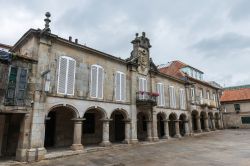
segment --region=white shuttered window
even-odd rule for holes
[[[176,101],[175,90],[173,86],[169,86],[169,90],[170,100],[170,107],[172,108],[176,108]]]
[[[117,73],[116,71],[115,82],[116,86],[115,87],[115,96],[117,101],[125,101],[126,99],[126,75],[123,73],[118,71]]]
[[[146,92],[145,94],[146,91],[147,93],[147,80],[144,78],[139,78],[139,92],[143,92],[139,94],[139,98],[141,99],[145,99]]]
[[[165,100],[164,89],[164,85],[161,83],[157,83],[156,87],[157,91],[157,92],[159,95],[157,98],[157,105],[160,106],[165,106]]]
[[[74,95],[74,89],[75,79],[75,75],[76,61],[73,59],[69,57],[65,56],[61,56],[59,59],[59,65],[58,78],[57,93],[59,94],[70,95]]]
[[[184,89],[180,89],[180,109],[185,109],[185,93]]]
[[[90,96],[93,98],[97,98],[102,99],[103,97],[103,86],[104,74],[104,70],[101,66],[97,65],[92,65],[91,68],[91,81],[90,86],[91,84],[90,89]]]

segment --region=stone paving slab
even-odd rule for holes
[[[40,162],[27,164],[30,166],[45,166],[49,165],[72,166],[134,166],[165,166],[163,165],[172,166],[250,166],[250,130],[226,130],[218,131],[207,134],[203,134],[192,137],[187,137],[180,139],[166,141],[162,141],[150,143],[142,143],[137,145],[112,147],[101,151],[95,151],[67,157],[48,160],[44,160]],[[14,164],[19,166],[23,166],[26,164]]]

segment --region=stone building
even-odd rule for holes
[[[228,87],[223,90],[223,94],[220,98],[223,110],[223,117],[224,127],[227,128],[250,128],[250,85],[244,85],[242,86]]]
[[[205,82],[188,77],[180,78],[167,73],[161,72],[150,57],[150,41],[143,32],[141,36],[137,34],[132,42],[133,48],[130,57],[122,59],[80,44],[76,38],[73,42],[72,37],[64,39],[52,33],[49,26],[50,20],[50,14],[46,12],[45,26],[43,30],[29,29],[10,50],[17,57],[27,61],[28,70],[26,94],[27,94],[27,107],[25,107],[25,117],[21,120],[18,144],[16,151],[16,159],[20,161],[31,161],[43,159],[46,153],[46,149],[51,149],[61,147],[68,147],[74,150],[83,150],[85,146],[91,145],[102,146],[109,146],[113,143],[138,143],[138,141],[158,141],[159,139],[178,138],[192,134],[194,130],[198,132],[209,131],[209,127],[214,130],[215,126],[213,117],[219,114],[217,97],[213,100],[201,98],[197,98],[198,91],[192,91],[200,86],[216,96],[218,89]],[[212,116],[211,121],[212,125],[208,121],[209,112]],[[219,117],[217,128],[221,128]]]
[[[167,74],[186,81],[185,85],[187,90],[186,92],[188,100],[187,104],[187,108],[190,112],[190,126],[192,126],[192,131],[196,132],[207,131],[218,129],[222,129],[223,127],[221,114],[219,110],[220,106],[219,97],[221,93],[221,89],[218,84],[214,82],[210,83],[203,80],[203,72],[195,68],[180,61],[173,61],[165,65],[159,67],[160,72]]]

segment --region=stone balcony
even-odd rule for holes
[[[137,105],[148,106],[156,106],[157,104],[157,96],[158,96],[160,95],[156,93],[146,92],[136,92],[136,103]]]
[[[216,108],[217,106],[217,105],[216,101],[209,99],[204,98],[200,98],[198,95],[196,99],[192,99],[191,102],[192,105],[198,105],[202,107]]]

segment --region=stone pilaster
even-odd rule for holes
[[[169,122],[168,120],[163,120],[164,124],[164,134],[163,139],[169,139],[170,138],[169,133],[168,121]]]
[[[185,132],[185,136],[189,136],[191,134],[189,128],[189,121],[187,120],[185,121],[184,122]]]
[[[147,141],[152,141],[153,140],[152,135],[152,121],[148,120],[150,121],[147,121]]]
[[[201,127],[200,117],[198,116],[196,117],[196,121],[197,131],[195,132],[200,132],[198,133],[202,132]]]
[[[130,119],[128,120],[124,120],[125,124],[125,138],[123,142],[123,143],[128,144],[130,143],[130,134],[131,124],[131,120]]]
[[[153,137],[153,141],[159,141],[158,133],[157,126],[157,114],[155,113],[154,112],[152,117],[153,117],[152,123]]]
[[[175,120],[174,123],[175,121],[175,128],[176,132],[175,130],[176,133],[174,137],[177,138],[181,138],[179,124],[179,120]]]
[[[113,120],[111,119],[102,119],[103,123],[103,135],[102,142],[99,144],[102,146],[110,146],[111,144],[109,138],[109,122]]]
[[[206,116],[204,119],[205,131],[208,132],[210,131],[209,128],[208,122],[208,118]]]
[[[82,150],[84,149],[83,146],[81,142],[82,136],[82,121],[86,119],[83,118],[76,118],[71,120],[75,121],[74,122],[74,132],[73,139],[73,143],[71,147],[71,149],[76,151],[77,150]]]

